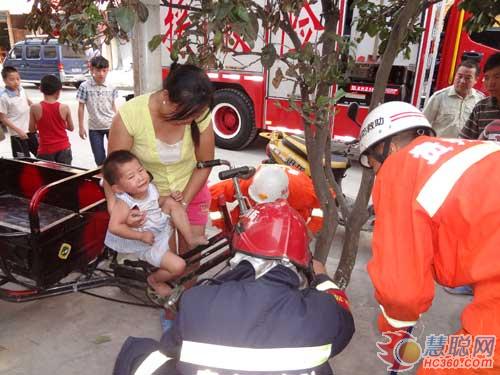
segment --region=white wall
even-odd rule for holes
[[[8,11],[12,14],[20,14],[29,13],[31,10],[33,3],[32,1],[28,2],[25,0],[14,0],[16,1],[8,0],[0,0],[0,11]]]

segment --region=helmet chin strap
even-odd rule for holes
[[[382,141],[383,143],[383,149],[382,153],[378,153],[374,151],[370,153],[371,156],[382,165],[389,155],[391,142],[393,137],[389,137]]]

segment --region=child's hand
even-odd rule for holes
[[[144,231],[146,232],[141,232],[141,236],[140,239],[141,241],[150,245],[153,245],[155,238],[153,233],[149,231]]]
[[[130,227],[134,227],[136,228],[141,226],[145,223],[146,217],[146,212],[140,210],[136,208],[134,208],[130,210],[126,220],[126,224]]]
[[[81,139],[85,140],[87,138],[87,134],[85,128],[80,128],[79,131],[79,135]]]
[[[312,260],[312,261],[314,273],[317,275],[323,274],[327,274],[326,268],[325,268],[324,264],[319,261],[315,259]]]
[[[17,131],[19,138],[23,140],[27,140],[28,138],[28,134],[25,132],[21,130],[20,130],[18,131]]]
[[[178,202],[181,202],[183,200],[183,196],[182,192],[178,191],[175,191],[170,194],[170,196],[171,198]]]

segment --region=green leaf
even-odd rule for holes
[[[170,59],[173,61],[177,61],[179,57],[179,46],[176,40],[173,45],[170,54]]]
[[[225,18],[226,18],[233,8],[232,4],[228,2],[227,3],[223,2],[218,2],[217,5],[218,5],[215,11],[214,21],[219,21],[219,22]]]
[[[312,44],[308,42],[303,46],[303,47],[300,52],[300,54],[299,61],[304,62],[308,62],[312,59],[314,54],[314,50]]]
[[[336,104],[339,100],[345,96],[346,92],[341,88],[339,88],[335,93],[334,97],[333,98],[334,103],[332,104]]]
[[[298,75],[296,70],[294,66],[289,66],[285,73],[287,77],[298,78]]]
[[[221,31],[217,31],[214,36],[213,42],[217,49],[219,49],[222,43],[222,38],[223,36]]]
[[[235,8],[234,13],[241,21],[242,21],[246,23],[250,23],[250,18],[246,8],[242,5],[239,5]]]
[[[146,5],[145,5],[140,1],[137,2],[136,9],[137,15],[140,21],[144,23],[145,22],[147,21],[149,15],[149,11]]]
[[[272,44],[268,44],[262,48],[261,61],[263,66],[268,69],[271,68],[275,61],[277,57],[277,53],[275,48]]]
[[[148,43],[148,47],[151,52],[152,52],[157,49],[162,42],[164,35],[160,34],[157,35],[155,35]]]
[[[97,336],[93,342],[93,343],[98,345],[101,344],[112,341],[111,340],[111,337],[104,335],[99,335],[101,336]]]
[[[367,34],[371,37],[375,37],[378,31],[377,23],[371,22],[367,25]]]
[[[320,107],[326,106],[329,103],[330,99],[328,96],[319,96],[316,101],[317,106]]]
[[[131,31],[132,31],[135,21],[135,14],[132,8],[123,6],[122,7],[113,9],[113,13],[116,18],[117,21],[122,30],[127,33]]]

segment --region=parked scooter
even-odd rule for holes
[[[273,132],[263,132],[259,135],[269,140],[266,150],[268,158],[265,162],[270,163],[289,165],[303,171],[309,176],[311,176],[310,166],[307,157],[305,138],[300,135],[289,134],[279,131]],[[348,168],[350,168],[350,162],[346,155],[332,151],[331,160],[331,168],[336,181],[340,186]]]
[[[259,135],[269,140],[266,150],[268,158],[267,162],[288,165],[304,171],[307,175],[311,176],[309,163],[307,159],[307,153],[305,139],[302,135],[289,134],[279,131],[261,132]],[[339,186],[347,170],[351,165],[350,160],[357,160],[359,156],[358,139],[349,137],[342,137],[331,141],[331,169]],[[357,126],[362,127],[357,120],[357,116],[359,105],[356,103],[351,103],[348,108],[348,116]]]
[[[264,162],[288,165],[303,171],[308,175],[311,176],[309,163],[307,159],[307,153],[305,139],[302,135],[289,134],[279,131],[272,132],[261,132],[259,135],[269,140],[266,150],[268,159]],[[341,186],[342,181],[351,165],[351,160],[359,160],[359,155],[358,138],[346,139],[332,140],[331,145],[331,168],[336,181]],[[352,102],[348,109],[348,117],[360,127],[362,127],[357,120],[358,104]],[[367,224],[364,228],[367,230],[372,230],[373,220],[373,213]],[[350,207],[354,204],[354,199],[344,195]],[[343,217],[339,217],[339,224],[344,225]]]

